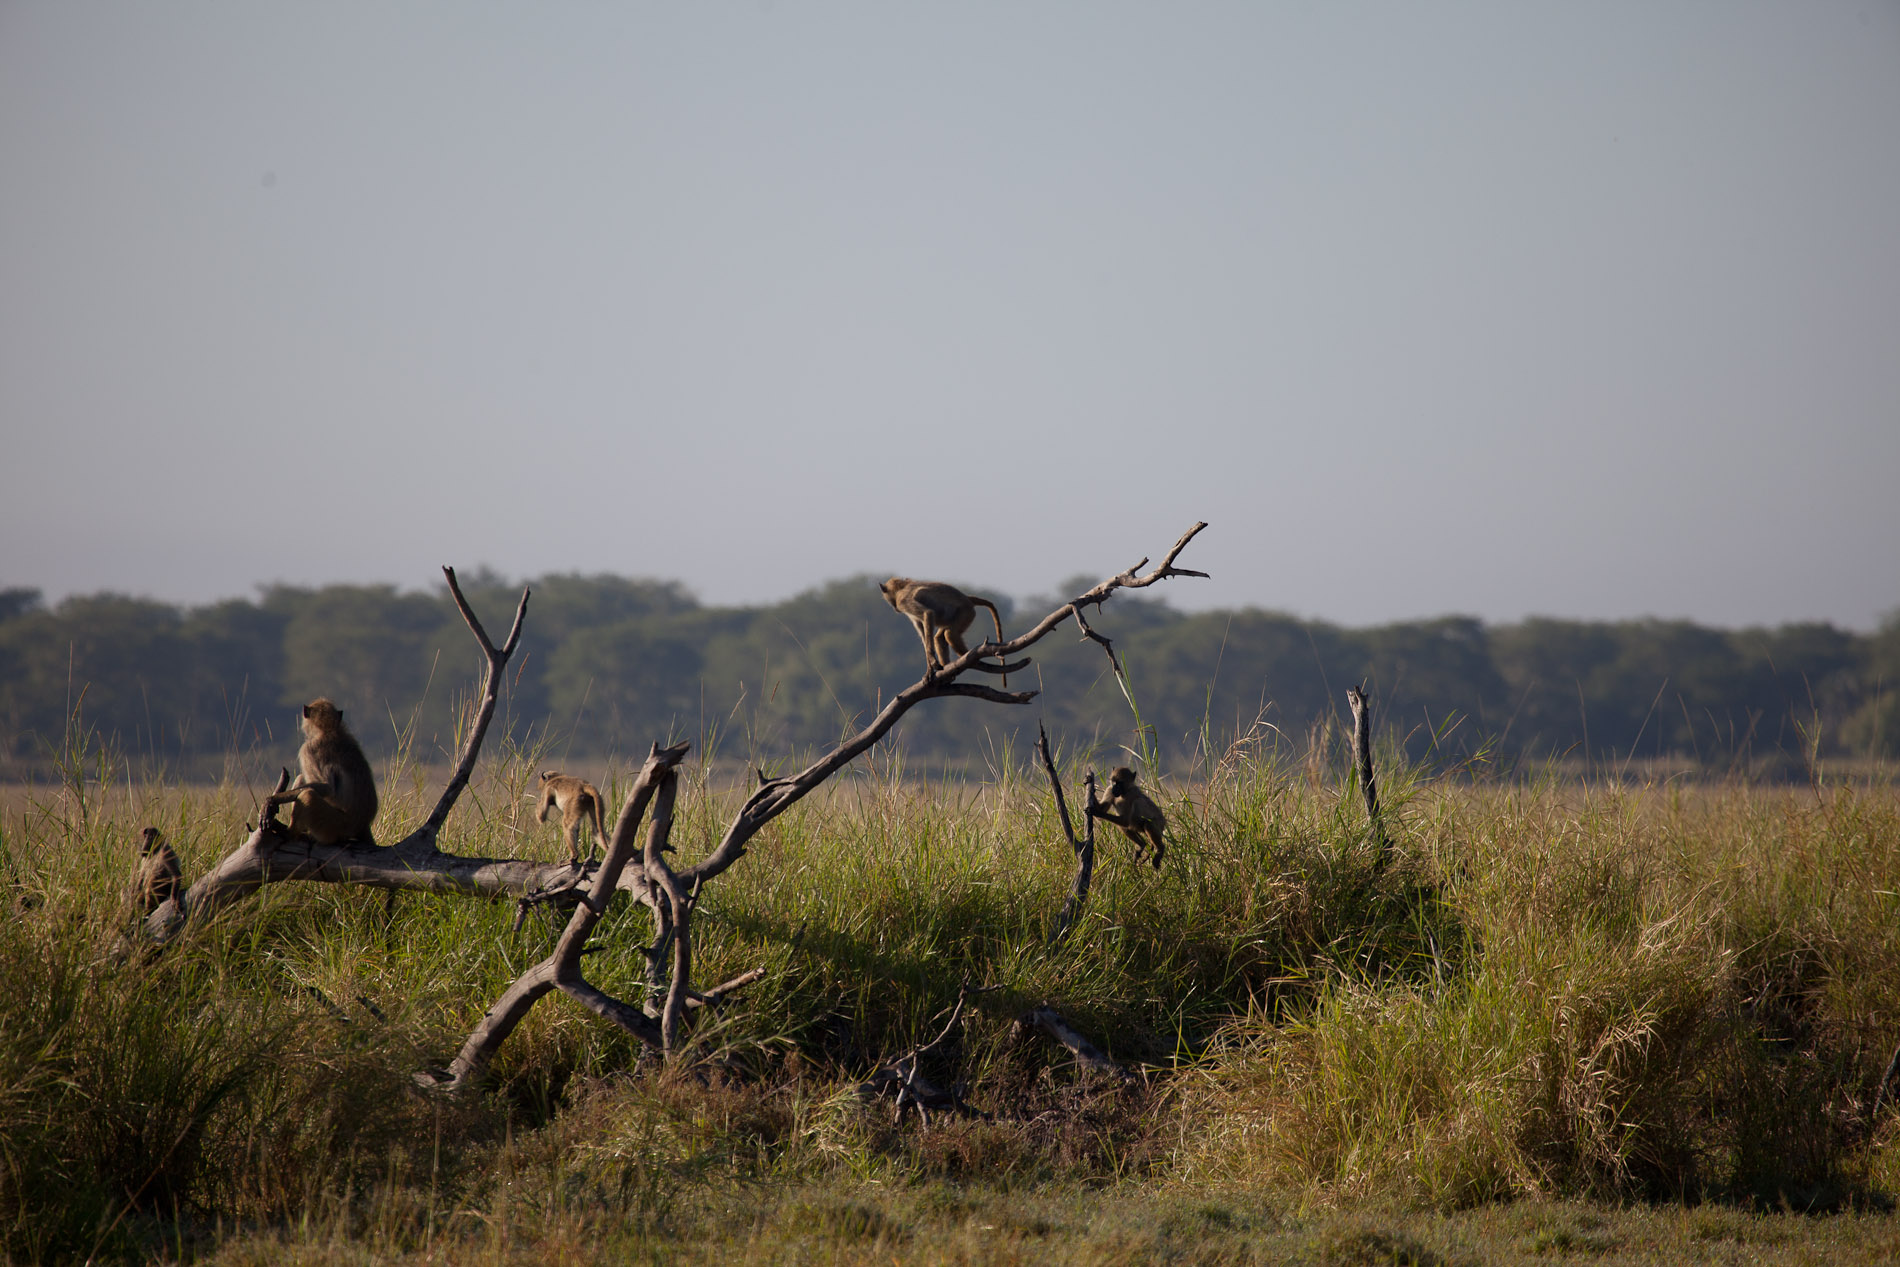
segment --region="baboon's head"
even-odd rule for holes
[[[141,832],[141,845],[140,852],[141,856],[150,856],[160,847],[161,839],[161,832],[154,826],[145,826]]]
[[[312,735],[337,731],[342,727],[343,714],[328,698],[318,698],[305,705],[302,710],[303,727],[307,734]]]
[[[1110,775],[1110,784],[1115,787],[1125,787],[1134,783],[1137,777],[1135,772],[1131,767],[1122,766],[1114,769]]]

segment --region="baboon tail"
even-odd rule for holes
[[[1004,642],[1000,624],[1000,615],[995,604],[986,599],[972,596],[971,601],[989,609],[991,613],[996,635],[996,641],[999,646]],[[1001,687],[1007,689],[1007,673],[1001,676]]]

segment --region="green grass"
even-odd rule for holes
[[[1876,1261],[1900,1251],[1888,1194],[1900,1189],[1894,1108],[1871,1103],[1900,1035],[1900,799],[1892,787],[1783,788],[1434,783],[1406,770],[1384,780],[1398,862],[1376,868],[1354,799],[1317,772],[1242,753],[1193,786],[1162,784],[1174,842],[1158,875],[1106,834],[1086,916],[1059,949],[1046,942],[1073,870],[1044,785],[1013,773],[994,783],[914,783],[889,760],[841,780],[775,822],[706,894],[696,923],[701,983],[764,966],[769,974],[696,1029],[696,1060],[668,1071],[627,1036],[556,994],[542,1001],[500,1051],[490,1094],[449,1102],[417,1091],[410,1072],[445,1062],[511,976],[546,952],[554,931],[533,918],[516,934],[512,904],[303,885],[275,885],[156,957],[122,954],[113,921],[143,823],[160,825],[195,878],[241,837],[254,805],[240,790],[140,785],[107,759],[75,764],[62,784],[0,795],[0,874],[16,908],[0,946],[0,1249],[13,1261],[363,1262],[898,1261],[1091,1262]],[[854,1091],[877,1062],[933,1035],[964,980],[989,987],[929,1072],[990,1115],[920,1123]],[[562,856],[559,834],[531,820],[525,759],[486,769],[451,819],[442,848],[466,854]],[[641,992],[644,913],[616,905],[586,962],[591,980],[626,998]],[[1012,1021],[1045,1001],[1143,1076],[1126,1084],[1076,1071],[1060,1050]],[[707,848],[742,793],[688,779],[674,838],[688,860]],[[426,814],[434,785],[407,769],[383,771],[385,839]]]

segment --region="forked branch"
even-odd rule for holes
[[[494,645],[461,591],[453,568],[446,565],[442,568],[451,595],[462,617],[478,641],[486,660],[479,704],[455,768],[436,805],[422,826],[398,847],[407,850],[431,850],[452,808],[469,781],[497,703],[505,666],[518,645],[531,591],[525,586],[509,633],[500,649]]]
[[[1091,605],[1098,608],[1119,589],[1145,588],[1162,580],[1177,576],[1209,577],[1207,573],[1173,566],[1174,561],[1190,541],[1208,525],[1204,522],[1198,522],[1179,538],[1158,566],[1144,576],[1138,572],[1149,562],[1145,556],[1123,572],[1100,583],[1049,614],[1036,626],[1026,633],[993,650],[999,656],[1011,654],[1039,640],[1065,619],[1073,618],[1084,637],[1102,646],[1116,674],[1122,677],[1123,671],[1110,640],[1090,626],[1083,611]]]
[[[1070,893],[1057,917],[1049,938],[1050,946],[1057,945],[1066,937],[1087,901],[1094,863],[1094,842],[1097,802],[1094,773],[1092,769],[1084,778],[1086,797],[1083,834],[1078,838],[1070,819],[1061,782],[1051,756],[1045,729],[1039,724],[1038,751],[1051,783],[1058,816],[1066,838],[1077,859],[1077,873]]]
[[[891,1093],[895,1100],[895,1112],[900,1119],[906,1107],[915,1108],[924,1125],[928,1125],[931,1110],[953,1110],[969,1113],[980,1113],[966,1104],[958,1087],[945,1091],[934,1085],[920,1070],[920,1062],[941,1048],[955,1028],[968,1001],[974,996],[998,990],[1000,986],[974,987],[967,979],[960,987],[957,999],[943,1028],[934,1039],[918,1045],[880,1065],[859,1088],[860,1094],[868,1098],[883,1093]]]
[[[542,995],[557,987],[653,1047],[664,1045],[662,1025],[636,1008],[601,992],[586,982],[581,969],[581,954],[635,850],[639,826],[650,804],[657,802],[650,832],[662,847],[672,822],[672,808],[677,786],[676,769],[689,747],[684,743],[664,750],[654,745],[630,789],[603,860],[584,899],[576,905],[552,953],[518,977],[489,1010],[461,1048],[445,1075],[430,1080],[448,1090],[461,1090],[479,1082],[495,1052]],[[657,846],[650,840],[649,853]]]

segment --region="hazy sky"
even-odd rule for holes
[[[0,584],[205,601],[270,581],[435,583],[441,562],[524,575],[571,569],[678,578],[708,602],[766,601],[860,570],[960,580],[1019,596],[1158,554],[1197,518],[1212,524],[1184,561],[1215,576],[1166,588],[1180,607],[1261,605],[1354,624],[1425,615],[1684,616],[1723,625],[1821,618],[1866,628],[1900,596],[1900,4],[1862,3],[950,3],[6,3],[0,34]]]

